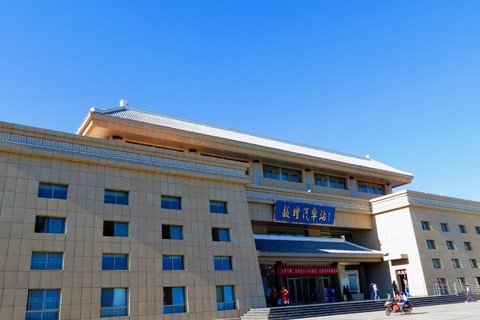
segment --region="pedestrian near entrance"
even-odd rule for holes
[[[395,280],[393,280],[392,285],[393,296],[395,297],[399,292],[398,287]]]
[[[474,299],[473,299],[470,287],[467,284],[463,287],[465,287],[465,291],[467,298],[468,299],[464,302],[474,302]]]
[[[373,296],[374,300],[376,300],[380,299],[379,294],[378,287],[376,283],[371,283],[371,285],[373,292]]]

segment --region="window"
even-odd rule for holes
[[[475,230],[477,234],[480,234],[480,227],[479,226],[475,226]]]
[[[480,277],[476,277],[477,286],[478,285],[480,285]]]
[[[431,230],[431,227],[429,222],[427,221],[421,221],[422,229],[425,230]]]
[[[212,240],[215,241],[227,242],[230,241],[229,229],[219,228],[212,228]]]
[[[114,237],[128,237],[128,222],[127,222],[126,222],[104,221],[103,235],[105,236]]]
[[[218,271],[231,270],[232,270],[232,261],[230,256],[215,256],[214,259],[214,270]]]
[[[478,262],[477,259],[470,259],[470,263],[472,268],[479,268]]]
[[[436,269],[441,269],[442,267],[441,260],[437,258],[433,258],[435,259],[432,259],[433,268]]]
[[[41,183],[39,184],[38,193],[38,197],[42,198],[61,199],[67,199],[67,194],[68,186],[64,185],[51,184],[45,183]]]
[[[459,232],[462,233],[467,233],[465,225],[458,225],[459,229]]]
[[[162,239],[181,240],[183,239],[183,228],[182,226],[174,225],[162,225]]]
[[[227,212],[227,206],[226,202],[220,201],[215,201],[211,200],[210,203],[210,211],[211,213],[226,214]]]
[[[50,320],[59,319],[60,292],[59,288],[52,290],[29,290],[27,300],[26,315],[25,319],[30,320],[39,320],[48,319]]]
[[[464,242],[464,244],[465,250],[470,251],[472,251],[473,250],[471,242]]]
[[[437,249],[437,248],[435,240],[425,240],[427,241],[427,245],[428,249]]]
[[[297,182],[301,182],[301,174],[300,170],[296,170],[287,168],[284,168],[267,165],[263,165],[263,177],[266,178],[284,181]]]
[[[217,302],[217,310],[234,310],[235,308],[235,303],[234,290],[233,286],[217,286],[216,288]]]
[[[161,208],[165,209],[180,210],[181,210],[181,198],[179,197],[167,196],[163,196],[162,194],[161,199]]]
[[[128,254],[106,254],[104,253],[102,257],[102,270],[128,270]]]
[[[458,259],[451,259],[453,267],[454,268],[461,268],[460,260]]]
[[[182,313],[186,312],[185,297],[185,287],[164,287],[163,291],[164,295],[164,305],[163,309],[165,314],[178,313]]]
[[[105,317],[128,316],[128,302],[127,304],[128,296],[128,288],[101,288],[101,317]]]
[[[63,253],[51,252],[33,252],[31,259],[31,270],[63,270]]]
[[[184,257],[179,255],[164,255],[163,258],[163,270],[184,270]]]
[[[467,283],[466,282],[464,277],[458,277],[457,279],[457,283],[458,283],[462,286],[463,286]]]
[[[455,245],[453,241],[448,241],[447,239],[446,243],[447,249],[450,250],[455,250]]]
[[[128,192],[124,191],[108,190],[106,188],[104,196],[104,203],[109,204],[129,205],[128,204]]]
[[[384,194],[384,190],[383,185],[379,184],[372,183],[368,182],[358,181],[358,191],[360,192],[373,194],[382,195]]]
[[[37,216],[36,219],[34,232],[37,233],[45,233],[64,234],[65,232],[66,219],[64,218],[58,218],[41,216]]]
[[[341,177],[332,176],[328,175],[315,173],[314,176],[315,185],[331,188],[344,189],[346,189],[346,179]]]
[[[449,232],[448,224],[446,223],[441,223],[440,226],[441,224],[441,228],[442,232]]]

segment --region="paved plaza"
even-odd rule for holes
[[[447,320],[480,319],[480,302],[476,301],[477,302],[464,303],[460,303],[432,306],[414,308],[411,315],[399,314],[391,314],[390,316],[386,316],[384,309],[377,312],[372,312],[352,314],[306,318],[301,320],[331,320],[335,319],[342,320],[386,320],[384,319],[393,320]]]

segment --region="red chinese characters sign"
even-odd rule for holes
[[[282,276],[298,276],[313,275],[334,274],[338,274],[338,268],[330,267],[279,267],[277,270],[279,275]]]

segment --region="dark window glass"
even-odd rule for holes
[[[332,176],[328,175],[315,173],[314,175],[315,185],[332,188],[345,189],[346,189],[346,179],[341,177]]]
[[[289,169],[289,168],[276,167],[268,165],[263,165],[263,177],[266,178],[284,181],[299,182],[301,182],[301,174],[300,170]]]
[[[444,232],[449,232],[448,225],[445,223],[441,223],[441,230]]]
[[[464,242],[464,246],[467,251],[469,251],[473,250],[471,242]]]
[[[181,210],[181,199],[180,197],[166,196],[161,196],[161,208],[165,209],[180,210]]]
[[[124,191],[109,190],[105,190],[104,199],[104,203],[111,204],[128,205],[128,192]]]
[[[171,255],[164,255],[163,258],[163,270],[184,270],[184,260],[183,256]]]
[[[227,256],[217,256],[215,257],[214,258],[214,269],[218,271],[231,270],[232,270],[232,268],[231,257]]]
[[[429,249],[437,249],[437,248],[436,244],[434,240],[427,240],[427,245]]]
[[[41,216],[37,216],[36,219],[34,232],[37,233],[47,233],[64,234],[65,232],[65,223],[66,219],[64,218],[58,218]]]
[[[55,320],[59,319],[60,291],[58,288],[53,290],[29,290],[28,293],[25,319],[28,320]]]
[[[227,206],[226,202],[220,201],[215,201],[211,200],[210,203],[210,211],[211,213],[226,214],[227,212]]]
[[[432,263],[434,268],[437,269],[443,268],[442,267],[442,265],[440,259],[432,259]]]
[[[459,232],[462,233],[467,233],[465,225],[461,225],[457,226],[459,227]]]
[[[162,239],[181,240],[183,239],[183,228],[182,226],[172,225],[162,225]]]
[[[128,222],[127,222],[126,222],[104,221],[103,235],[105,236],[116,237],[128,237]]]
[[[427,221],[422,221],[421,223],[423,231],[424,230],[431,230],[430,223]]]
[[[450,250],[455,250],[455,246],[453,241],[446,241],[447,249]]]
[[[33,252],[31,259],[31,270],[63,270],[63,253],[49,252]]]
[[[221,311],[224,310],[234,310],[235,308],[235,303],[234,290],[233,286],[218,286],[216,287],[217,299],[217,310]]]
[[[230,241],[229,230],[230,229],[218,228],[212,228],[212,240],[215,241],[227,242]]]
[[[102,259],[102,270],[128,270],[128,255],[126,254],[103,254]]]
[[[68,186],[64,185],[50,184],[44,183],[40,183],[39,186],[38,193],[38,197],[42,198],[63,199],[67,199],[67,194]]]
[[[185,287],[164,287],[164,303],[163,307],[164,311],[164,314],[178,313],[182,313],[186,312],[185,297]]]
[[[384,194],[384,190],[383,185],[379,184],[372,183],[368,182],[358,181],[358,191],[360,192],[373,194],[382,195]]]
[[[128,316],[128,303],[127,305],[128,297],[128,288],[101,288],[101,317],[109,317]]]

